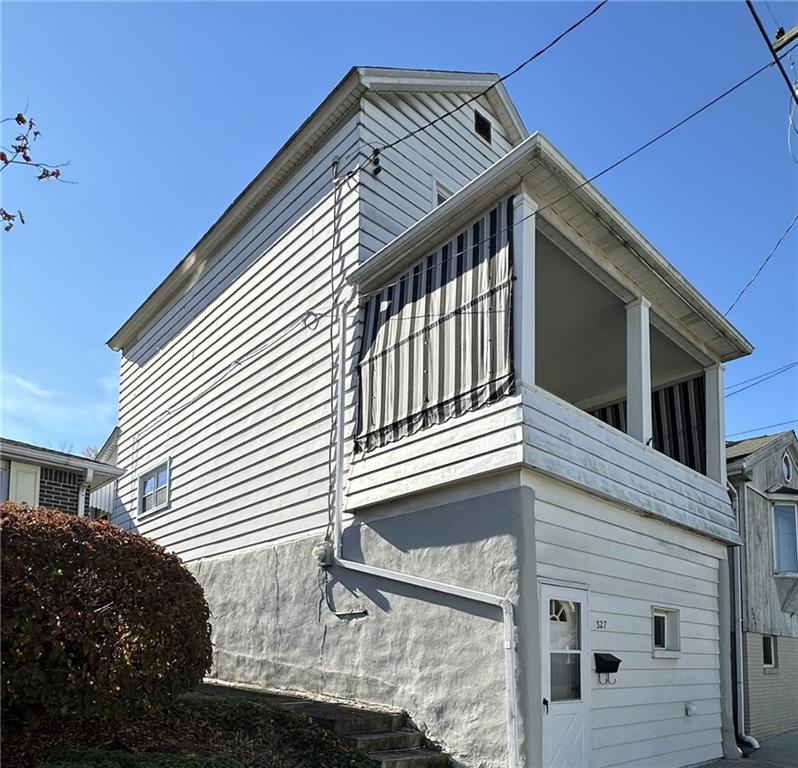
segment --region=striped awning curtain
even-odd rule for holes
[[[652,391],[652,418],[653,448],[704,474],[706,465],[706,439],[705,434],[706,416],[704,376],[699,376],[692,379]],[[591,415],[622,431],[626,432],[626,400],[618,403],[592,411]]]
[[[414,265],[395,282],[370,297],[363,307],[363,337],[359,367],[359,416],[357,449],[367,451],[497,400],[513,389],[512,331],[512,198],[505,200],[443,246]]]

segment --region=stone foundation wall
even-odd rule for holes
[[[220,680],[329,695],[403,709],[432,738],[453,754],[456,765],[495,768],[506,765],[505,681],[502,612],[497,608],[334,567],[327,580],[311,554],[320,535],[232,556],[202,560],[190,565],[204,588],[212,610],[215,667],[212,674]],[[525,573],[523,517],[533,518],[532,502],[523,503],[529,489],[518,488],[457,503],[365,521],[344,531],[344,557],[419,576],[511,597],[519,607],[519,624],[526,619],[518,584],[530,584],[530,594],[536,594],[535,572]]]

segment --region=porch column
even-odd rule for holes
[[[706,416],[706,476],[722,484],[725,488],[726,482],[725,429],[724,374],[723,364],[718,363],[705,368]]]
[[[627,315],[626,383],[627,395],[627,435],[649,445],[653,436],[651,405],[651,377],[649,312],[650,304],[645,298],[638,298],[626,305]]]
[[[535,216],[538,206],[523,187],[515,194],[513,201],[513,259],[515,279],[513,290],[513,314],[514,362],[516,386],[520,389],[525,386],[532,387],[535,382]]]

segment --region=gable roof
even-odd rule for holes
[[[753,437],[738,441],[727,441],[726,446],[726,455],[727,461],[731,461],[745,458],[769,446],[774,449],[787,445],[796,439],[795,434],[791,429],[783,432],[767,435]]]
[[[236,231],[255,209],[262,205],[289,177],[303,163],[321,147],[326,137],[333,132],[356,107],[365,92],[424,92],[477,94],[491,87],[486,96],[514,144],[527,137],[527,131],[505,88],[496,73],[484,73],[369,67],[353,67],[275,155],[234,200],[187,254],[108,341],[108,346],[117,351],[129,345],[150,322],[199,277],[206,262],[217,252],[220,245]]]
[[[657,301],[657,310],[671,327],[690,337],[709,360],[728,361],[751,353],[754,346],[671,264],[540,132],[535,132],[494,164],[360,265],[349,278],[364,294],[380,288],[426,254],[426,250],[454,235],[472,220],[476,210],[503,195],[513,193],[524,182],[542,209],[537,216],[544,234],[561,227],[574,232],[585,241],[597,243],[606,256],[612,271],[636,286],[646,285],[645,297]],[[636,297],[623,284],[612,278],[626,301]]]

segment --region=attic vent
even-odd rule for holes
[[[489,143],[491,142],[491,122],[483,115],[475,110],[474,115],[474,129],[476,133]]]

